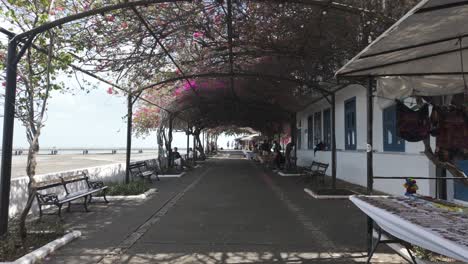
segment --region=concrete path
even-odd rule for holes
[[[216,158],[208,160],[202,168],[198,169],[179,179],[164,179],[158,184],[159,192],[148,201],[94,206],[92,213],[69,213],[66,220],[70,227],[82,230],[84,234],[82,238],[68,245],[49,258],[45,263],[251,263],[365,263],[365,216],[349,202],[334,200],[326,201],[313,199],[304,193],[301,186],[295,183],[294,178],[276,176],[250,161],[240,159],[241,155],[225,153]],[[402,259],[386,248],[378,253],[374,263],[406,263]]]

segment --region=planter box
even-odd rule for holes
[[[32,264],[42,260],[48,255],[53,252],[74,240],[82,235],[80,231],[73,231],[66,234],[60,238],[50,242],[47,244],[31,252],[16,260],[12,262],[0,262],[0,264],[8,264],[6,263],[13,264]]]
[[[106,194],[106,197],[108,201],[125,200],[144,200],[149,198],[152,194],[157,192],[157,189],[155,188],[151,188],[153,189],[150,189],[144,193],[139,195],[131,195],[123,196],[125,195],[119,196],[107,196]],[[93,200],[104,201],[103,197],[97,196],[99,197],[93,197]]]
[[[311,196],[316,199],[350,199],[348,198],[352,195],[358,194],[353,191],[349,190],[345,190],[351,192],[352,193],[344,195],[337,194],[333,194],[327,195],[319,194],[308,188],[304,188],[304,191]]]

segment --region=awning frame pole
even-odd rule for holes
[[[337,171],[337,158],[336,137],[336,98],[335,93],[331,93],[331,125],[331,149],[332,147],[331,151],[332,157],[331,155],[332,163],[332,189],[336,189]]]
[[[374,80],[373,76],[368,78],[368,83],[366,95],[367,101],[367,145],[366,149],[367,163],[367,194],[370,195],[373,193],[373,158],[373,96]],[[369,217],[367,217],[367,245],[368,253],[370,254],[372,248],[373,240],[373,220]]]

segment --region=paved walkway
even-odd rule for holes
[[[158,186],[159,192],[150,199],[143,202],[116,203],[109,205],[95,205],[91,213],[68,213],[66,221],[72,228],[83,230],[84,236],[68,245],[49,258],[46,263],[219,263],[365,263],[365,217],[348,201],[329,200],[315,200],[305,194],[294,178],[276,176],[250,161],[244,160],[239,156],[225,153],[218,158],[208,160],[204,166],[179,179],[163,179]],[[405,263],[403,260],[388,250],[378,252],[375,263]]]

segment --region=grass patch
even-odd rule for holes
[[[120,196],[139,195],[144,193],[149,190],[152,186],[150,183],[144,181],[138,180],[135,181],[133,181],[128,184],[122,183],[108,183],[107,186],[110,186],[108,187],[106,195],[111,196]]]
[[[18,222],[14,219],[9,222],[9,229],[6,235],[0,238],[0,262],[6,262],[13,261],[33,251],[58,238],[63,236],[65,232],[64,228],[60,220],[55,219],[51,221],[36,220],[27,223],[28,234],[23,244],[17,230]]]

